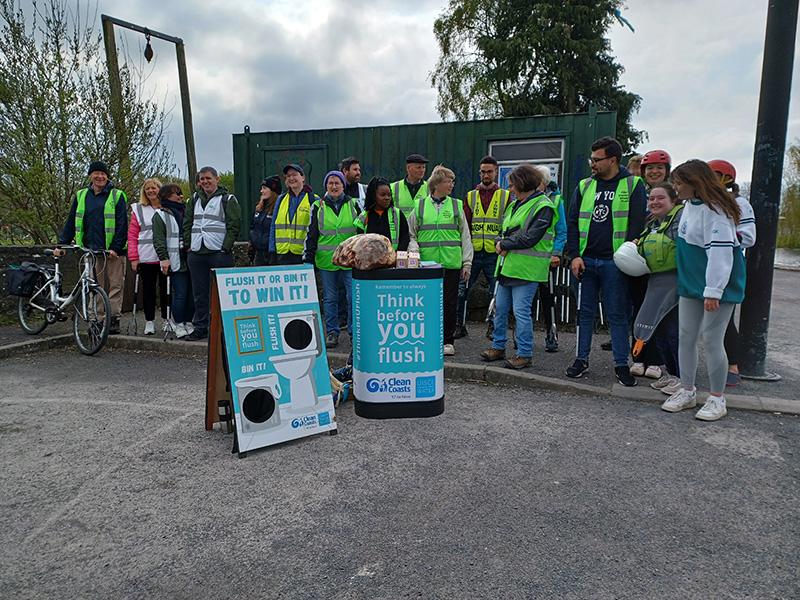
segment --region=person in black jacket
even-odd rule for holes
[[[275,257],[269,253],[269,239],[272,226],[274,205],[281,192],[281,184],[279,176],[271,176],[262,181],[260,189],[260,196],[249,232],[249,257],[254,266],[262,266],[275,264]]]
[[[397,251],[407,251],[410,238],[407,220],[403,212],[396,208],[392,196],[391,185],[388,180],[382,177],[373,177],[367,187],[365,199],[365,208],[358,217],[355,226],[360,233],[375,233],[387,237],[392,243],[393,248]]]

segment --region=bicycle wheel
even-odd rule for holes
[[[38,309],[30,304],[30,298],[22,297],[18,297],[18,320],[22,329],[28,334],[33,335],[39,334],[47,327],[48,323],[45,311]],[[36,279],[35,290],[40,290],[45,283],[44,277],[40,276]],[[41,299],[37,298],[37,301]]]
[[[82,294],[75,300],[75,313],[73,317],[73,332],[76,343],[80,352],[86,355],[92,355],[98,352],[104,345],[108,336],[111,320],[109,299],[105,291],[97,285],[89,285],[85,295],[85,302]]]

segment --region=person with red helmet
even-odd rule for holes
[[[641,164],[642,175],[648,189],[657,184],[666,181],[669,176],[672,162],[669,153],[663,150],[652,150],[645,153],[642,159]]]
[[[743,197],[739,195],[739,187],[736,181],[737,174],[734,165],[725,160],[715,159],[707,162],[709,166],[729,192],[736,202],[741,212],[741,217],[736,228],[736,234],[743,252],[754,245],[756,238],[756,234],[754,212],[749,202]],[[724,342],[725,351],[728,358],[728,373],[726,383],[726,387],[733,387],[739,384],[741,380],[738,368],[739,344],[739,335],[732,314],[725,333]]]

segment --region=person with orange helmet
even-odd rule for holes
[[[739,187],[736,181],[737,174],[734,165],[725,160],[719,159],[708,161],[709,166],[736,201],[742,214],[735,230],[743,252],[754,245],[756,238],[756,234],[754,212],[748,200],[739,195]],[[741,380],[738,368],[739,352],[739,335],[732,314],[725,333],[724,345],[728,360],[728,373],[726,383],[726,387],[733,387],[739,384]]]
[[[648,189],[657,184],[666,181],[669,176],[671,168],[671,157],[665,150],[652,150],[645,153],[641,161],[641,169],[643,178]]]

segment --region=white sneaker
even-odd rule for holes
[[[706,421],[714,421],[723,417],[727,414],[725,396],[717,396],[709,395],[703,407],[695,414],[695,418]]]
[[[648,366],[644,373],[644,377],[655,379],[659,379],[662,374],[662,369],[658,366],[652,365]]]
[[[630,374],[636,376],[643,376],[645,372],[645,368],[643,363],[633,363],[630,368]]]
[[[650,384],[650,387],[657,390],[660,390],[671,383],[673,376],[672,376],[665,372],[658,379]]]
[[[173,330],[177,339],[184,337],[189,334],[188,333],[183,323],[176,323]]]
[[[681,388],[667,399],[661,406],[661,409],[670,412],[678,412],[688,408],[692,408],[696,406],[696,391],[689,391],[683,388]]]
[[[184,322],[183,324],[186,331],[187,335],[189,335],[193,333],[195,329],[192,323],[190,322]]]
[[[674,376],[670,376],[671,378],[670,382],[659,391],[669,396],[679,391],[682,387],[680,379]]]
[[[145,335],[154,335],[155,331],[155,321],[146,321],[144,332]]]
[[[455,354],[454,344],[444,344],[443,351],[444,356],[454,356]]]

